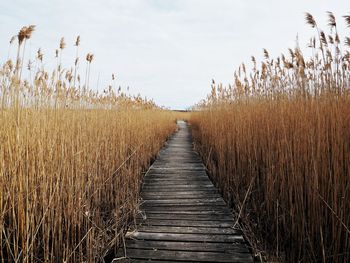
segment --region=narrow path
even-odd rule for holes
[[[241,231],[233,229],[233,215],[206,174],[205,168],[199,156],[193,149],[191,134],[186,122],[178,122],[179,130],[167,143],[159,153],[158,157],[145,177],[141,195],[140,214],[136,221],[136,229],[128,230],[126,242],[126,256],[123,250],[119,252],[118,257],[125,256],[135,262],[254,262],[243,238]]]

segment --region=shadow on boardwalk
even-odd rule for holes
[[[175,133],[159,153],[158,157],[146,175],[142,189],[141,198],[140,213],[136,221],[136,229],[130,229],[127,234],[125,251],[119,249],[118,257],[125,257],[132,262],[254,262],[242,235],[241,231],[233,228],[233,216],[226,204],[206,174],[205,168],[199,156],[193,149],[191,134],[189,128],[186,123],[181,121],[179,125],[179,131]]]

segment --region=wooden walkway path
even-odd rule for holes
[[[254,262],[252,257],[243,238],[241,231],[233,229],[234,218],[226,204],[208,177],[204,166],[199,156],[193,149],[191,134],[189,128],[185,122],[179,122],[179,131],[175,133],[159,153],[158,158],[147,173],[145,177],[141,195],[140,214],[136,221],[136,229],[130,229],[127,234],[126,249],[118,252],[118,257],[126,256],[132,262]]]

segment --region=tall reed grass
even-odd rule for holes
[[[233,86],[226,87],[213,81],[212,92],[207,99],[198,104],[191,118],[196,146],[212,175],[228,201],[232,204],[251,243],[254,244],[256,253],[263,259],[266,251],[273,258],[283,261],[294,262],[350,262],[350,52],[350,37],[342,41],[337,31],[337,25],[333,13],[328,13],[329,24],[331,31],[329,36],[321,30],[311,14],[306,14],[307,23],[316,29],[316,37],[311,38],[309,46],[312,50],[312,56],[308,58],[304,56],[300,48],[289,49],[289,54],[272,59],[264,49],[264,59],[258,67],[256,59],[252,57],[253,66],[250,73],[243,63],[235,73]],[[345,16],[345,21],[350,28],[350,16]]]
[[[13,41],[18,40],[16,61],[8,60],[0,68],[0,230],[0,262],[101,262],[108,251],[122,241],[125,228],[136,212],[142,174],[166,139],[175,128],[175,116],[168,111],[159,109],[153,102],[137,97],[127,96],[111,84],[102,94],[89,87],[90,67],[94,57],[89,53],[86,57],[85,80],[81,79],[78,68],[79,64],[78,49],[80,42],[80,36],[76,40],[77,56],[72,69],[62,69],[61,60],[63,51],[66,47],[65,39],[61,38],[60,47],[56,52],[57,66],[51,73],[46,71],[43,66],[43,54],[39,48],[35,61],[28,63],[28,75],[33,78],[23,79],[25,69],[23,62],[26,41],[30,39],[35,26],[23,27]]]

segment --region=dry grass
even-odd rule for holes
[[[90,65],[93,59],[92,53],[87,55],[85,86],[77,70],[79,62],[78,49],[80,38],[76,40],[77,56],[73,69],[63,69],[60,62],[66,43],[62,37],[57,53],[57,67],[51,74],[43,69],[43,54],[39,49],[36,60],[28,66],[32,79],[22,80],[21,73],[25,70],[22,61],[26,41],[31,37],[35,26],[23,27],[18,36],[18,53],[15,64],[10,60],[3,64],[0,69],[0,204],[0,262],[100,262],[109,249],[120,242],[125,228],[136,212],[142,174],[169,134],[175,129],[174,114],[157,108],[152,101],[145,100],[140,97],[128,97],[112,85],[101,94],[89,88]]]
[[[310,13],[306,15],[307,23],[316,29],[317,37],[310,40],[313,57],[306,59],[299,48],[289,49],[289,55],[271,59],[268,52],[264,49],[264,60],[259,68],[253,56],[253,69],[249,73],[243,63],[235,75],[235,83],[229,87],[224,87],[213,82],[211,95],[197,106],[198,111],[192,114],[191,119],[196,145],[215,180],[223,191],[225,198],[233,205],[250,240],[256,246],[256,252],[267,251],[270,255],[283,261],[296,262],[350,262],[350,256],[350,83],[350,58],[348,37],[342,44],[336,28],[336,22],[333,14],[329,13],[329,23],[332,33],[327,35],[317,27],[317,23]],[[350,27],[349,17],[345,20]]]

